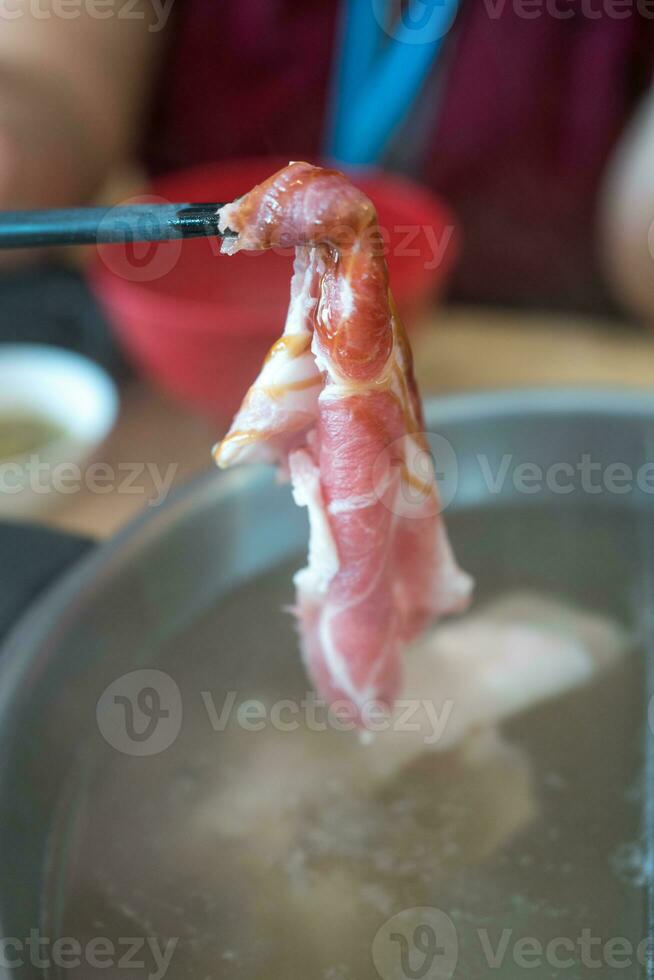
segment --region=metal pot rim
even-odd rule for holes
[[[205,473],[174,492],[157,513],[140,515],[114,536],[102,543],[35,601],[11,632],[0,649],[0,737],[23,677],[31,665],[25,650],[42,649],[56,642],[51,630],[54,624],[74,617],[75,612],[112,572],[116,565],[136,555],[152,540],[209,500],[213,502],[240,492],[267,476],[264,468],[250,468],[221,473]],[[557,387],[553,388],[493,390],[425,398],[426,424],[440,427],[480,419],[486,421],[517,416],[524,420],[534,417],[555,419],[572,415],[588,418],[597,418],[654,420],[654,393],[646,389]]]

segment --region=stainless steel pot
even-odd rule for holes
[[[86,558],[45,596],[16,627],[0,657],[0,933],[16,942],[4,950],[4,977],[42,976],[24,944],[34,929],[50,941],[41,947],[53,976],[158,977],[152,951],[144,944],[143,968],[119,962],[119,939],[152,937],[175,940],[169,976],[251,977],[488,976],[488,953],[512,930],[497,976],[518,977],[525,971],[513,941],[533,938],[544,948],[531,977],[577,976],[584,967],[583,929],[633,942],[633,976],[648,975],[635,950],[648,931],[648,828],[651,781],[643,778],[643,744],[652,756],[647,717],[646,659],[635,656],[606,679],[519,718],[493,743],[419,761],[394,785],[360,792],[347,782],[347,736],[290,734],[284,740],[265,718],[262,730],[216,720],[226,700],[300,698],[306,688],[290,621],[279,608],[291,599],[290,572],[302,562],[307,518],[268,471],[242,470],[205,478]],[[610,613],[647,642],[652,534],[654,394],[579,390],[468,395],[430,401],[426,414],[443,481],[449,526],[462,564],[476,575],[480,600],[523,585]],[[452,944],[420,973],[420,948],[443,925],[454,928],[459,973],[447,973]],[[73,938],[83,951],[77,967],[52,962],[55,938]],[[89,960],[89,944],[99,937],[114,945],[102,969]],[[556,967],[545,948],[558,937],[557,958],[573,943],[572,967]],[[345,768],[334,776],[329,759],[342,754]],[[296,782],[312,783],[311,794],[298,800]]]

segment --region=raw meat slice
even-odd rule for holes
[[[308,508],[311,532],[308,566],[296,575],[298,621],[304,660],[318,690],[330,703],[343,701],[343,710],[363,720],[367,704],[392,704],[400,686],[402,650],[434,617],[466,608],[473,582],[455,563],[441,518],[438,492],[414,376],[410,347],[392,299],[374,206],[341,173],[294,162],[239,200],[221,210],[220,225],[238,234],[223,241],[223,251],[295,246],[297,252],[285,332],[273,348],[215,456],[220,467],[251,461],[275,462],[292,479],[295,502]]]

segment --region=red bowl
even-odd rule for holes
[[[233,413],[256,374],[266,351],[282,330],[288,301],[291,264],[290,254],[245,253],[218,259],[219,244],[216,240],[200,239],[147,245],[101,245],[89,271],[90,282],[129,357],[148,376],[174,396],[222,420]],[[357,172],[351,177],[374,201],[385,237],[392,288],[400,312],[409,328],[445,283],[457,252],[458,238],[452,216],[445,206],[428,191],[404,179],[381,172]],[[278,159],[259,158],[194,168],[158,179],[139,200],[149,199],[175,202],[233,200],[285,164]]]

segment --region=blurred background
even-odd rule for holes
[[[347,170],[377,205],[397,302],[413,338],[418,376],[425,394],[477,388],[572,384],[652,385],[654,381],[654,0],[223,0],[7,0],[0,11],[0,210],[153,201],[230,201],[292,158],[331,163]],[[284,321],[291,259],[282,253],[221,258],[215,240],[0,254],[0,516],[30,518],[97,537],[109,535],[138,511],[161,504],[172,488],[211,465],[210,452]]]

